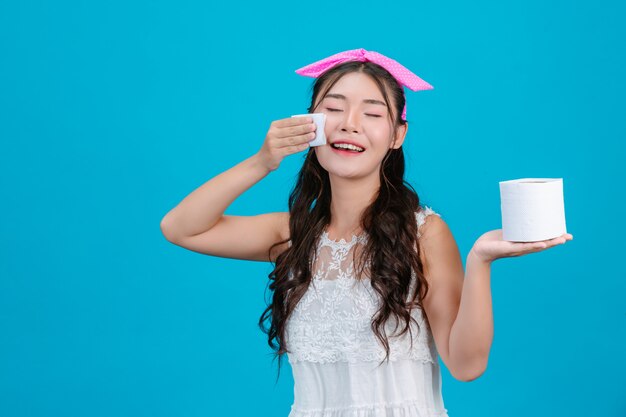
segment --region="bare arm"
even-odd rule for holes
[[[315,137],[313,120],[305,117],[283,119],[272,122],[264,143],[259,152],[206,182],[188,195],[161,220],[161,231],[170,242],[194,251],[210,255],[230,258],[265,261],[271,260],[268,254],[270,247],[279,241],[288,238],[288,213],[283,212],[262,214],[254,216],[228,216],[223,213],[237,197],[262,179],[270,172],[278,168],[283,157],[309,148],[308,142]]]
[[[269,174],[270,170],[260,159],[257,153],[206,182],[187,196],[161,220],[161,229],[168,240],[175,240],[176,237],[197,235],[211,229],[221,218],[226,209],[240,195]]]
[[[487,367],[489,355],[494,335],[494,325],[490,278],[490,263],[481,261],[470,251],[466,259],[466,268],[463,283],[462,295],[459,306],[459,311],[451,330],[449,344],[450,356],[468,380],[474,380],[484,373]]]
[[[420,241],[421,254],[424,264],[424,273],[429,285],[429,290],[424,302],[424,306],[438,352],[447,368],[456,379],[463,381],[469,380],[468,376],[454,359],[454,352],[449,343],[454,322],[459,310],[464,281],[464,273],[461,255],[451,232],[445,221],[436,215],[428,215],[426,219]]]
[[[458,247],[445,221],[436,216],[428,216],[424,229],[421,248],[427,266],[425,276],[431,286],[424,303],[438,351],[447,367],[455,378],[462,381],[472,381],[484,373],[486,369],[494,335],[494,325],[491,289],[491,263],[500,257],[518,256],[543,250],[572,239],[574,236],[568,234],[544,242],[512,242],[502,241],[502,229],[486,232],[475,242],[466,259],[466,267],[464,272]]]
[[[465,275],[458,314],[451,331],[449,345],[452,362],[461,368],[464,375],[469,375],[470,380],[477,378],[486,370],[494,335],[494,325],[491,286],[491,265],[496,259],[521,256],[550,248],[563,243],[574,238],[570,233],[549,240],[537,242],[510,242],[502,239],[502,229],[497,229],[483,234],[474,244],[467,257]]]

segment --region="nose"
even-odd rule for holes
[[[358,109],[352,109],[354,110],[344,111],[344,117],[342,118],[341,129],[343,131],[348,131],[358,133],[360,130],[360,118],[359,114]]]

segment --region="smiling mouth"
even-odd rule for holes
[[[339,148],[335,148],[331,146],[332,151],[342,156],[348,156],[346,157],[357,156],[364,152],[362,150],[361,152],[347,149]]]
[[[334,150],[338,151],[342,151],[355,154],[364,152],[364,149],[356,147],[357,146],[347,147],[343,147],[332,144],[331,147]]]

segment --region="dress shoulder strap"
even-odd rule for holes
[[[418,229],[418,235],[419,237],[421,233],[420,230],[421,227],[425,222],[426,217],[430,215],[436,215],[440,217],[441,217],[441,215],[433,210],[431,207],[427,206],[420,206],[418,211],[415,213]]]

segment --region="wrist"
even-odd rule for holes
[[[493,260],[489,259],[486,259],[482,256],[476,251],[475,247],[472,247],[467,257],[467,263],[478,264],[483,265],[489,267],[491,264]]]
[[[259,153],[255,154],[249,158],[252,165],[252,166],[261,171],[264,176],[270,173],[270,172],[274,170],[268,166],[265,161]]]

